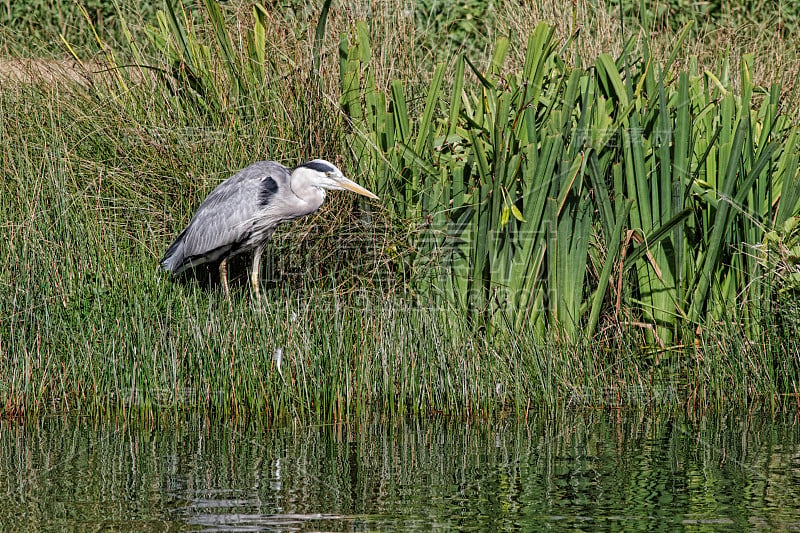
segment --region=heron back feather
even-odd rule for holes
[[[289,189],[290,174],[288,169],[279,163],[262,161],[252,164],[219,184],[203,201],[187,226],[167,250],[161,262],[163,268],[178,273],[189,267],[215,260],[224,255],[231,255],[248,250],[269,238],[278,224],[282,221],[279,216],[270,216],[276,195],[281,188]]]

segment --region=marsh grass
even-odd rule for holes
[[[321,47],[319,83],[309,83],[314,24],[299,24],[295,31],[271,18],[265,26],[273,62],[264,64],[265,85],[243,75],[237,105],[220,98],[205,106],[185,94],[187,79],[163,75],[174,67],[140,29],[131,28],[140,67],[119,67],[135,60],[117,50],[101,70],[85,61],[78,83],[71,77],[4,84],[0,92],[0,142],[4,148],[0,175],[0,413],[8,415],[70,410],[100,414],[123,413],[152,418],[180,410],[214,411],[230,416],[255,415],[271,421],[444,413],[456,416],[492,416],[546,406],[618,407],[637,406],[706,408],[762,402],[776,408],[797,406],[800,365],[791,314],[766,314],[762,336],[749,341],[745,309],[709,322],[690,341],[661,350],[637,314],[615,319],[602,312],[592,342],[566,338],[555,326],[546,336],[526,328],[504,332],[478,315],[467,318],[445,303],[430,304],[413,285],[429,266],[416,260],[427,252],[417,241],[425,226],[413,211],[401,216],[386,202],[373,204],[333,193],[317,215],[279,230],[268,253],[264,301],[254,302],[245,284],[238,284],[230,306],[212,281],[189,278],[173,281],[157,269],[158,259],[202,199],[218,182],[255,159],[277,159],[289,164],[323,156],[350,170],[362,168],[345,139],[354,130],[339,109],[337,39],[328,37]],[[390,94],[392,80],[402,77],[411,116],[423,109],[437,51],[423,43],[436,42],[401,11],[379,3],[377,14],[365,27],[372,42],[376,92]],[[329,34],[345,33],[339,43],[353,37],[364,6],[330,13]],[[229,94],[230,73],[248,62],[239,56],[228,66],[215,60],[207,64],[222,96]],[[254,23],[249,10],[225,12],[232,35],[245,35]],[[198,40],[212,36],[208,24],[193,18]],[[500,15],[498,24],[518,24],[522,35],[526,18]],[[381,32],[390,21],[403,23],[409,32]],[[510,46],[508,68],[512,67],[523,47]],[[367,184],[375,175],[357,170],[353,178]],[[233,39],[234,52],[244,54],[242,42]],[[466,84],[476,80],[468,69]],[[443,88],[454,82],[443,76]]]

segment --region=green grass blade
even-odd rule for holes
[[[728,229],[728,214],[730,207],[729,202],[719,202],[717,208],[709,241],[708,250],[704,258],[698,282],[693,294],[689,314],[690,319],[694,322],[698,321],[707,298],[709,289],[713,281],[717,278],[714,274]],[[730,151],[731,156],[726,166],[726,172],[722,186],[721,195],[726,198],[730,198],[735,186],[736,177],[740,167],[742,150],[750,124],[749,115],[745,115],[738,125]]]
[[[320,75],[321,61],[321,52],[324,39],[327,20],[329,9],[331,4],[331,0],[324,0],[317,23],[315,30],[315,34],[312,55],[312,72],[318,79]]]

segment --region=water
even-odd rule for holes
[[[189,419],[164,425],[130,424],[50,417],[24,423],[0,421],[0,530],[249,531],[401,531],[445,529],[475,531],[565,529],[604,530],[800,530],[800,422],[759,415],[720,414],[690,421],[685,415],[596,412],[566,412],[555,416],[529,416],[527,421],[467,423],[456,420],[289,427],[278,429],[204,419]]]

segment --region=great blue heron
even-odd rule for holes
[[[259,296],[258,279],[261,255],[267,242],[279,224],[313,213],[323,204],[327,189],[336,190],[346,189],[371,198],[378,199],[376,195],[345,177],[338,167],[327,161],[318,159],[297,166],[291,170],[274,161],[257,162],[243,169],[217,186],[201,204],[187,226],[167,249],[161,263],[162,267],[176,275],[188,268],[221,259],[219,266],[220,279],[227,298],[229,294],[227,275],[227,261],[230,257],[254,249],[250,278],[255,296]]]

